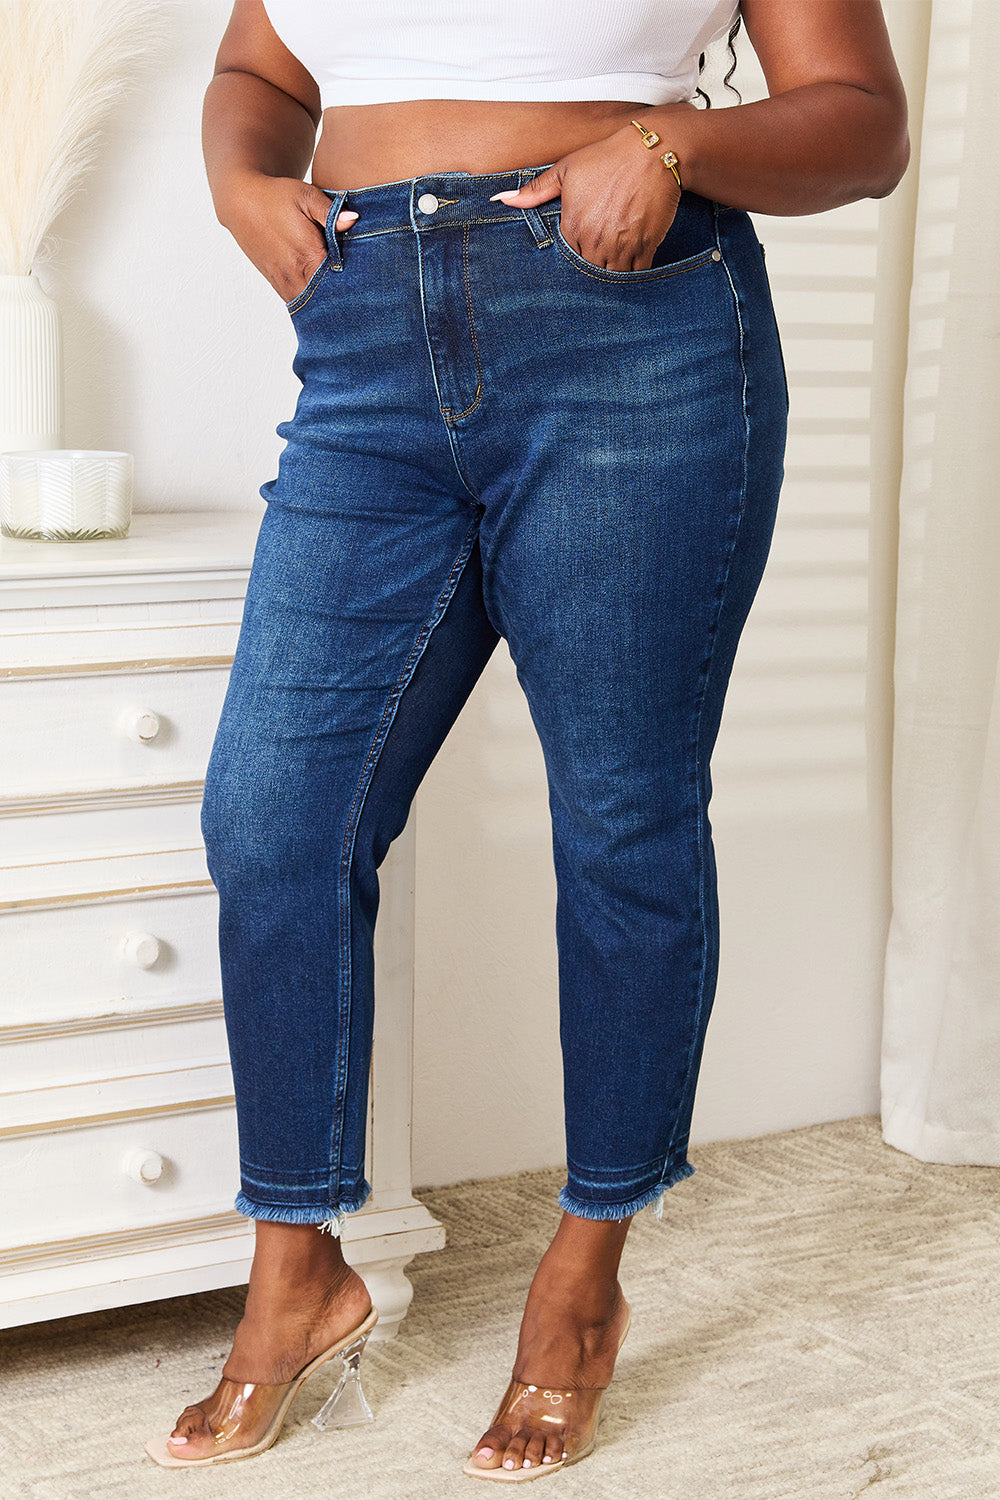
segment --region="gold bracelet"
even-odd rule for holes
[[[675,152],[668,150],[660,155],[660,159],[664,166],[671,171],[679,187],[683,192],[683,186],[679,171],[679,160]],[[661,137],[654,131],[645,127],[638,121],[633,119],[631,123],[638,129],[643,139],[644,146],[651,149],[661,143]]]

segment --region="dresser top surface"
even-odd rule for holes
[[[195,511],[187,512],[145,512],[133,514],[129,535],[123,539],[76,542],[31,541],[0,536],[0,587],[34,582],[68,583],[75,581],[121,578],[133,574],[189,574],[249,571],[261,514],[255,511]]]

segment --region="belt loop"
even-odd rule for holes
[[[336,238],[334,227],[336,220],[340,213],[347,195],[347,190],[332,192],[332,200],[325,224],[325,234],[328,250],[328,259],[331,269],[339,271],[343,269],[343,263],[339,244]]]
[[[544,248],[553,243],[553,239],[538,209],[533,207],[523,207],[522,212],[538,248]],[[523,186],[526,180],[530,183],[536,174],[519,171],[519,187]]]
[[[542,217],[537,208],[531,207],[524,207],[522,212],[535,240],[537,248],[543,248],[553,243],[553,237],[549,232]]]

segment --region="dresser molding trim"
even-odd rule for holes
[[[208,1240],[218,1235],[239,1236],[251,1232],[249,1222],[234,1210],[210,1209],[203,1215],[161,1220],[138,1227],[111,1228],[94,1234],[71,1236],[50,1241],[29,1240],[9,1241],[0,1247],[0,1268],[16,1272],[24,1262],[54,1265],[78,1260],[162,1248],[180,1237],[193,1240]]]
[[[213,564],[200,569],[193,565],[165,570],[132,567],[122,572],[100,571],[63,575],[35,570],[29,577],[19,578],[7,573],[2,577],[2,590],[7,609],[72,606],[79,603],[96,602],[113,605],[152,602],[181,602],[194,596],[213,598],[238,598],[244,594],[250,569],[246,563],[223,567]]]
[[[187,603],[194,598],[240,600],[244,597],[250,568],[230,572],[200,575],[181,571],[167,578],[162,575],[149,575],[146,581],[137,586],[133,580],[143,574],[133,574],[131,578],[106,581],[91,579],[74,582],[63,580],[52,583],[32,581],[12,581],[9,576],[0,577],[0,601],[13,617],[11,623],[16,627],[20,622],[17,611],[25,612],[95,605],[126,609],[133,606]],[[0,552],[0,570],[4,560]],[[212,584],[211,588],[205,587],[206,580]]]
[[[83,662],[48,666],[36,665],[6,668],[0,675],[1,680],[37,680],[70,679],[85,676],[133,675],[141,672],[143,676],[175,670],[189,671],[228,668],[232,667],[233,655],[225,655],[129,659],[113,661]]]
[[[90,1235],[74,1236],[52,1241],[20,1240],[0,1245],[0,1269],[14,1271],[25,1261],[59,1264],[108,1255],[163,1248],[180,1238],[191,1241],[209,1240],[220,1234],[253,1239],[252,1221],[232,1209],[210,1208],[203,1214],[172,1219],[149,1220],[147,1224],[106,1229]],[[373,1232],[381,1236],[407,1235],[415,1230],[438,1226],[425,1205],[412,1196],[407,1203],[385,1208],[368,1208],[348,1217],[343,1234],[344,1247],[373,1238]]]
[[[71,905],[96,905],[109,904],[125,901],[140,901],[168,894],[174,896],[185,896],[215,890],[213,883],[208,877],[184,881],[141,885],[104,891],[90,891],[70,893],[51,892],[43,896],[0,901],[0,917],[5,912],[19,912],[30,909],[61,908]]]
[[[114,788],[100,787],[92,789],[43,792],[0,799],[0,817],[36,816],[42,814],[78,811],[109,811],[200,800],[204,789],[204,779]]]
[[[197,1110],[231,1110],[235,1102],[230,1088],[228,1094],[219,1094],[187,1100],[157,1100],[155,1104],[121,1104],[118,1109],[98,1110],[73,1114],[67,1110],[57,1119],[44,1119],[40,1121],[27,1121],[18,1125],[0,1125],[0,1140],[10,1140],[26,1136],[51,1136],[52,1131],[68,1130],[91,1125],[114,1125],[115,1121],[162,1118],[163,1115],[189,1115]],[[154,1074],[154,1077],[169,1077],[173,1068],[166,1073]],[[46,1091],[38,1089],[34,1093],[36,1097]],[[193,1068],[186,1068],[187,1075],[194,1072]],[[68,1084],[56,1088],[69,1088]]]
[[[53,1040],[71,1035],[125,1031],[157,1024],[174,1024],[224,1017],[223,1001],[218,996],[155,1008],[146,1006],[110,1011],[105,1009],[86,1011],[80,1009],[30,1022],[0,1022],[0,1044],[47,1039]]]
[[[79,568],[70,573],[33,566],[29,574],[23,578],[8,572],[3,579],[3,593],[17,600],[22,593],[41,586],[49,596],[52,592],[75,593],[83,588],[100,587],[105,600],[118,589],[142,588],[147,585],[196,584],[201,595],[211,583],[235,586],[245,585],[251,569],[246,562],[220,566],[217,562],[200,565],[194,562],[160,568],[150,563],[137,567],[126,559],[122,565],[114,567]],[[6,556],[0,553],[0,561],[6,562]]]

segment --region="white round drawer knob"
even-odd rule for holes
[[[143,1184],[154,1184],[161,1176],[164,1164],[162,1157],[154,1151],[141,1148],[135,1148],[126,1153],[122,1161],[122,1171],[130,1178]]]
[[[140,932],[127,935],[122,942],[121,949],[124,958],[138,967],[147,970],[156,964],[161,952],[161,942],[154,934]]]
[[[153,741],[159,733],[161,726],[160,718],[153,710],[146,708],[138,708],[127,711],[123,716],[122,725],[126,736],[136,743],[147,744]]]

